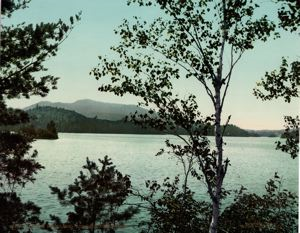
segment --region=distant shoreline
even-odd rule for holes
[[[60,134],[92,134],[90,135],[97,134],[101,134],[106,135],[104,134],[111,135],[170,135],[175,137],[177,136],[173,134],[163,133],[156,133],[158,134],[150,133],[107,133],[89,132],[57,132]],[[227,135],[229,136],[224,136],[224,138],[229,137],[234,137],[239,138],[237,137],[250,138],[282,138],[279,136],[252,136],[254,135],[248,136],[243,136]],[[207,135],[207,137],[212,137],[215,135]],[[181,135],[189,135],[187,134],[178,134]]]

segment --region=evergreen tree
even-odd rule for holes
[[[80,171],[80,174],[73,184],[69,185],[67,189],[60,190],[58,187],[51,187],[52,194],[56,195],[62,206],[72,206],[75,210],[67,213],[68,217],[67,221],[63,223],[58,216],[51,216],[59,232],[83,232],[87,231],[91,233],[97,232],[99,231],[112,233],[121,223],[130,219],[133,215],[137,213],[137,208],[131,207],[125,208],[123,205],[131,191],[131,183],[128,175],[122,175],[115,167],[106,155],[103,160],[99,159],[101,166],[100,168],[93,162],[87,158],[86,163],[83,167],[86,172]]]
[[[65,24],[60,20],[56,23],[48,23],[30,24],[22,23],[15,25],[11,25],[7,24],[15,11],[26,8],[30,0],[3,0],[1,3],[1,58],[0,63],[1,67],[0,74],[0,126],[14,125],[28,122],[29,118],[27,114],[21,110],[9,108],[5,102],[8,99],[18,98],[23,97],[28,98],[32,95],[46,96],[50,89],[55,88],[58,78],[48,74],[43,75],[43,72],[47,71],[43,64],[46,59],[56,55],[59,46],[69,34],[73,27],[73,16],[70,25]],[[32,202],[23,202],[18,195],[17,190],[25,186],[27,182],[34,182],[34,175],[44,167],[36,161],[37,151],[30,152],[31,146],[33,139],[31,136],[1,129],[0,134],[0,207],[12,206],[0,211],[0,232],[18,232],[22,230],[30,232],[32,228],[25,224],[38,223],[39,208]],[[79,20],[79,15],[75,17]]]

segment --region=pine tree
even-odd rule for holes
[[[83,167],[85,171],[80,171],[80,175],[75,180],[73,184],[69,185],[67,189],[60,190],[58,187],[50,187],[52,194],[56,195],[62,206],[73,206],[73,211],[67,213],[68,217],[66,222],[64,224],[58,216],[51,216],[52,219],[59,232],[85,232],[86,229],[91,233],[97,232],[97,229],[103,232],[115,232],[114,230],[124,222],[131,218],[135,214],[137,213],[138,209],[134,207],[124,207],[123,205],[131,191],[130,176],[121,174],[115,167],[106,155],[103,160],[99,159],[101,167],[97,167],[96,163],[91,161],[87,158],[86,163]]]
[[[33,95],[46,96],[50,89],[56,88],[58,78],[48,74],[44,74],[47,69],[43,64],[46,59],[56,55],[59,46],[69,34],[73,27],[74,20],[72,16],[69,26],[60,20],[56,23],[47,23],[31,24],[21,23],[17,25],[12,25],[6,24],[15,11],[28,7],[29,0],[3,0],[1,3],[1,15],[2,19],[1,38],[1,58],[0,63],[1,67],[0,74],[0,126],[16,125],[29,122],[29,117],[24,111],[7,107],[5,100],[24,97],[28,98]],[[18,232],[22,229],[31,231],[30,223],[40,223],[38,217],[40,208],[32,202],[23,202],[18,195],[17,191],[24,187],[28,182],[34,182],[36,173],[44,167],[36,161],[37,151],[30,152],[33,139],[31,136],[2,129],[0,132],[0,203],[1,209],[0,213],[0,232]],[[80,19],[78,14],[75,19]],[[12,208],[4,208],[9,206]]]

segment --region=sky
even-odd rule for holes
[[[57,56],[50,59],[45,63],[49,74],[60,77],[57,90],[52,90],[47,97],[32,97],[28,99],[15,99],[8,102],[8,106],[22,108],[41,101],[64,102],[73,102],[80,99],[89,99],[106,102],[129,104],[137,104],[138,99],[132,96],[126,95],[121,98],[108,93],[102,93],[97,90],[102,83],[89,74],[92,68],[96,67],[98,63],[98,56],[111,56],[110,46],[117,45],[119,39],[113,30],[122,23],[123,18],[130,19],[134,16],[139,16],[148,21],[160,16],[162,12],[149,8],[142,8],[135,6],[127,6],[126,0],[90,0],[86,1],[76,0],[32,0],[26,9],[15,12],[12,17],[2,23],[19,23],[24,21],[28,23],[53,22],[61,19],[68,22],[70,16],[82,11],[81,21],[77,23],[70,35],[61,46]],[[255,49],[245,53],[234,72],[223,111],[223,123],[231,114],[231,123],[245,129],[282,129],[284,124],[283,115],[295,115],[299,113],[299,106],[297,99],[288,104],[281,100],[276,100],[264,102],[255,98],[253,94],[253,89],[266,71],[271,71],[280,65],[281,57],[286,56],[289,60],[298,59],[300,54],[299,35],[287,33],[282,33],[281,39],[264,43],[256,43]],[[205,115],[213,113],[213,107],[204,90],[198,82],[191,80],[180,83],[175,91],[182,96],[186,96],[191,93],[196,94],[201,112]]]

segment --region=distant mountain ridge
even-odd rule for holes
[[[24,109],[31,115],[38,115],[37,120],[34,121],[34,126],[44,128],[49,121],[54,120],[58,127],[58,132],[70,132],[93,133],[155,133],[153,134],[162,133],[154,130],[144,130],[130,123],[124,123],[124,117],[136,111],[143,114],[147,113],[147,110],[134,105],[119,104],[113,103],[108,103],[86,99],[82,99],[71,103],[54,102],[44,101],[29,106]],[[282,134],[283,130],[245,130],[233,125],[228,125],[224,136],[242,136],[247,137],[251,136],[258,137],[256,136],[269,137],[277,137]],[[213,129],[210,129],[209,135],[213,135]]]
[[[96,118],[105,120],[116,121],[123,119],[126,116],[137,111],[140,113],[146,113],[147,110],[137,106],[133,105],[122,104],[112,103],[101,102],[88,99],[83,99],[70,103],[56,102],[42,101],[24,108],[24,110],[29,110],[34,108],[37,106],[47,106],[51,107],[62,108],[67,110],[71,110],[81,114],[84,116],[91,118]]]
[[[32,118],[30,124],[38,128],[45,128],[48,122],[54,121],[58,132],[62,132],[79,133],[112,133],[119,134],[117,133],[126,134],[160,134],[171,133],[169,132],[165,132],[152,129],[145,129],[133,124],[132,122],[124,122],[124,120],[112,121],[94,118],[89,118],[83,115],[71,110],[67,110],[62,108],[46,106],[41,106],[37,105],[36,107],[28,109],[27,112]],[[249,132],[234,125],[228,125],[225,132],[224,136],[238,136],[243,137],[260,136]],[[214,134],[213,126],[208,131],[209,136]],[[183,134],[187,134],[183,129],[179,129],[176,133]]]
[[[39,106],[27,110],[27,112],[31,118],[30,125],[39,128],[45,128],[48,122],[53,121],[55,124],[58,132],[79,133],[104,133],[127,134],[157,134],[162,133],[155,130],[149,129],[142,129],[141,127],[137,126],[130,122],[124,122],[124,120],[112,121],[94,118],[89,118],[83,115],[71,110],[67,110],[62,108],[46,106]]]

